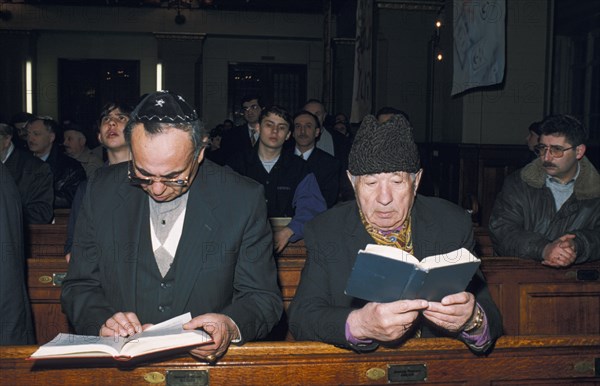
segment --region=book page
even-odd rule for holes
[[[434,268],[466,263],[471,262],[479,262],[480,260],[476,257],[468,250],[464,248],[463,248],[444,254],[430,256],[422,260],[418,265],[427,270]]]
[[[115,339],[111,337],[106,337],[79,335],[60,333],[51,341],[40,347],[35,353],[30,356],[33,358],[51,356],[63,356],[67,355],[90,356],[112,356],[117,355],[120,348],[125,343],[123,339]]]
[[[204,331],[200,330],[183,330],[180,325],[179,330],[173,328],[168,331],[172,333],[144,336],[130,341],[122,348],[119,356],[124,357],[131,357],[142,354],[147,354],[164,350],[190,346],[198,346],[212,341],[212,337]]]
[[[375,244],[369,244],[365,247],[364,252],[371,253],[397,260],[413,264],[419,264],[419,260],[417,258],[401,249],[395,247]]]

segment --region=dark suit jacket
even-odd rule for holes
[[[344,290],[358,251],[365,248],[368,243],[376,243],[366,231],[360,219],[356,201],[350,201],[341,204],[320,215],[305,226],[305,240],[308,256],[297,291],[288,311],[291,332],[297,340],[316,340],[346,347],[352,347],[345,338],[345,323],[350,312],[365,305],[366,301],[345,295]],[[432,255],[445,253],[464,247],[472,251],[475,245],[470,218],[463,209],[449,202],[436,198],[417,195],[412,211],[412,224],[414,255],[420,259]],[[501,316],[490,295],[482,274],[478,271],[466,290],[473,293],[486,314],[492,340],[500,336],[502,332]],[[422,330],[422,337],[445,336],[442,332],[423,323]]]
[[[330,208],[337,203],[339,194],[342,171],[342,165],[339,160],[322,150],[315,147],[306,161],[311,171],[314,173],[320,188],[322,194],[325,199],[328,208]]]
[[[54,215],[53,210],[54,193],[53,188],[53,176],[49,165],[31,154],[28,150],[24,150],[15,146],[14,150],[6,161],[5,165],[11,173],[17,185],[20,194],[23,207],[24,219],[25,223],[36,224],[46,224],[51,222]]]
[[[24,246],[23,241],[23,222],[20,195],[11,174],[5,166],[0,161],[0,258],[2,262],[0,268],[0,345],[22,345],[34,343],[34,332],[26,286]]]
[[[222,156],[225,163],[229,161],[233,157],[246,151],[252,149],[252,143],[249,134],[248,124],[245,124],[231,128],[231,129],[223,134],[221,142],[221,148]]]
[[[277,283],[277,273],[273,255],[272,235],[267,219],[262,185],[204,159],[190,189],[183,229],[174,261],[174,300],[171,308],[175,315],[190,311],[193,317],[210,312],[222,313],[231,317],[241,330],[243,340],[251,340],[265,336],[278,321],[282,311],[282,299]],[[117,311],[134,311],[142,323],[146,323],[153,311],[148,309],[150,300],[146,301],[144,293],[136,293],[136,283],[147,278],[138,276],[143,257],[152,254],[149,220],[149,196],[139,188],[129,185],[127,178],[127,163],[122,163],[98,170],[89,182],[77,222],[71,259],[66,279],[63,284],[61,300],[66,314],[78,333],[96,335],[104,322]]]
[[[81,164],[76,160],[66,155],[60,151],[56,145],[54,145],[46,161],[50,165],[54,179],[54,208],[70,208],[79,183],[87,178],[85,171]]]

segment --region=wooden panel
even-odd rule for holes
[[[25,254],[27,258],[64,258],[64,245],[66,240],[67,228],[66,224],[29,224],[27,230],[25,237]]]
[[[28,285],[33,317],[36,333],[36,341],[40,344],[46,343],[52,339],[60,332],[69,332],[70,330],[66,316],[62,311],[60,304],[60,282],[62,275],[66,274],[67,264],[63,257],[56,259],[37,259],[33,258],[27,259],[28,269]]]
[[[520,320],[519,331],[521,335],[560,335],[579,334],[583,333],[600,335],[600,283],[564,283],[560,284],[540,283],[538,284],[528,284],[520,286]]]
[[[502,314],[505,333],[512,335],[573,333],[571,334],[600,334],[600,279],[596,275],[600,270],[600,261],[593,262],[561,269],[557,269],[544,266],[539,262],[514,258],[500,257],[482,258],[482,269],[493,297]],[[594,280],[583,281],[584,276]]]
[[[35,347],[0,347],[0,375],[14,385],[40,385],[55,384],[102,385],[148,384],[144,377],[154,372],[154,379],[183,370],[198,372],[205,371],[210,385],[326,385],[341,384],[364,385],[389,384],[388,379],[392,374],[408,374],[399,366],[422,365],[426,372],[425,381],[417,383],[422,385],[459,384],[469,385],[526,384],[600,384],[600,336],[564,337],[533,337],[529,338],[503,337],[499,339],[493,352],[488,356],[476,357],[459,341],[448,339],[414,339],[395,349],[380,348],[376,352],[360,354],[316,342],[257,342],[231,347],[228,352],[216,365],[209,366],[186,355],[179,357],[154,357],[147,361],[118,363],[91,359],[77,362],[33,362],[23,360],[34,351]],[[366,376],[379,371],[380,378]]]

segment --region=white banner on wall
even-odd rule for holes
[[[372,23],[373,15],[373,0],[358,0],[357,4],[356,25],[355,60],[354,69],[353,92],[350,122],[356,123],[362,121],[363,117],[370,113],[372,101],[372,56],[373,50],[372,46],[373,36],[373,27]]]
[[[454,24],[454,66],[452,90],[451,94],[455,95],[472,88],[497,84],[503,82],[505,69],[505,34],[506,0],[453,0]]]

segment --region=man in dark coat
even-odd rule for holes
[[[213,337],[213,343],[195,348],[190,353],[211,363],[224,354],[231,343],[239,343],[264,337],[279,320],[283,308],[272,251],[271,231],[267,219],[262,186],[204,158],[207,135],[203,131],[196,113],[181,96],[167,91],[160,91],[149,95],[136,107],[125,130],[125,136],[131,148],[132,160],[98,170],[89,182],[78,219],[68,273],[62,287],[61,301],[68,318],[79,334],[107,336],[125,336],[189,311],[193,318],[183,329],[203,328]]]
[[[56,141],[59,129],[58,123],[49,117],[38,117],[27,123],[28,137],[28,146],[35,156],[48,163],[52,171],[54,182],[54,208],[70,208],[78,186],[80,182],[86,179],[86,174],[84,169],[78,161],[64,154],[58,147]]]
[[[34,343],[34,332],[29,301],[27,293],[25,271],[22,210],[19,192],[10,172],[1,162],[0,165],[0,259],[2,263],[0,267],[0,345],[25,345]]]
[[[460,207],[441,199],[416,195],[422,172],[417,148],[412,135],[412,128],[404,117],[396,115],[385,123],[379,124],[373,116],[365,117],[354,142],[350,155],[348,172],[358,199],[341,204],[318,216],[306,225],[305,240],[308,256],[296,294],[289,308],[290,329],[296,340],[317,340],[361,351],[374,350],[380,344],[392,345],[414,336],[448,336],[461,340],[475,353],[487,353],[502,332],[501,316],[491,297],[481,272],[476,273],[465,291],[445,296],[440,302],[417,299],[403,299],[388,303],[369,302],[343,294],[358,251],[371,242],[399,248],[421,259],[428,256],[449,253],[463,247],[472,251],[475,244],[469,215]]]
[[[46,224],[51,222],[54,216],[53,209],[54,194],[53,187],[53,176],[49,165],[35,157],[28,151],[14,145],[11,139],[14,139],[14,128],[9,125],[0,123],[0,161],[7,167],[15,181],[20,194],[24,217],[25,224]]]

